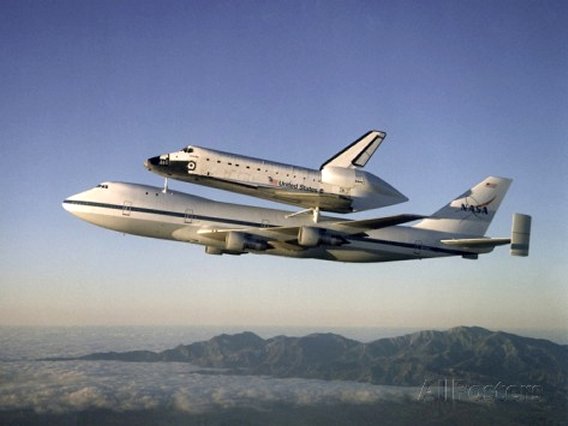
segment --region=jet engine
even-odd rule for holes
[[[239,255],[246,254],[243,252],[235,252],[227,250],[214,246],[206,246],[205,248],[205,252],[206,254],[215,255],[222,255],[226,254],[231,255]]]
[[[356,174],[356,170],[351,168],[337,167],[330,166],[322,169],[321,172],[321,178],[323,183],[334,185],[346,188],[351,188],[355,186]]]
[[[220,248],[213,246],[207,246],[205,247],[205,251],[207,254],[216,255],[220,255],[224,254],[224,251]]]
[[[300,227],[298,234],[298,244],[305,247],[315,247],[321,245],[339,246],[347,242],[342,236],[336,235],[329,233],[325,230],[320,228],[308,227]]]
[[[263,251],[269,248],[268,243],[265,241],[250,238],[250,237],[243,233],[231,231],[227,235],[225,241],[225,246],[226,250],[234,252],[243,252],[247,249],[258,251]]]

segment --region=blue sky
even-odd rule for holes
[[[91,324],[302,325],[325,328],[350,326],[439,328],[474,324],[496,329],[568,329],[568,294],[566,257],[568,93],[568,7],[562,1],[425,1],[289,1],[285,2],[225,1],[3,1],[0,5],[0,140],[4,160],[1,172],[5,198],[0,214],[1,247],[0,324],[76,325]],[[192,144],[314,167],[373,127],[387,132],[387,139],[366,167],[410,197],[409,203],[354,216],[371,217],[397,213],[430,213],[489,174],[512,177],[515,181],[488,233],[497,236],[508,236],[512,212],[533,214],[533,237],[530,258],[511,258],[504,247],[476,261],[453,259],[362,265],[284,259],[264,256],[216,257],[205,255],[202,247],[119,235],[87,224],[68,215],[60,206],[63,198],[109,179],[162,185],[161,179],[142,168],[143,159]],[[172,181],[171,187],[211,198],[275,207],[267,202]]]

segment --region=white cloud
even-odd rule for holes
[[[39,413],[59,413],[101,408],[119,411],[170,408],[189,413],[203,412],[215,407],[257,406],[278,402],[306,405],[326,403],[372,403],[384,399],[399,398],[405,395],[417,396],[419,392],[413,388],[400,388],[348,382],[299,379],[277,379],[259,376],[236,376],[216,374],[199,374],[193,366],[182,363],[126,363],[106,361],[72,361],[58,362],[36,361],[0,362],[0,410],[32,409]]]

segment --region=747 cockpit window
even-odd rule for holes
[[[99,184],[98,183],[97,188],[108,189],[108,185],[106,184]]]
[[[181,151],[188,153],[192,153],[193,152],[193,148],[190,146],[186,147]]]

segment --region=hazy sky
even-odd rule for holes
[[[0,216],[0,324],[78,325],[89,324],[298,325],[316,326],[445,327],[476,324],[494,329],[539,328],[568,329],[567,197],[568,73],[568,3],[561,1],[284,1],[5,1],[0,2],[0,136],[4,195]],[[200,246],[120,235],[78,220],[61,209],[61,200],[107,179],[162,185],[162,179],[143,168],[143,159],[192,144],[314,167],[373,127],[387,132],[387,139],[366,167],[409,197],[409,203],[354,216],[371,217],[397,213],[430,213],[489,174],[514,178],[514,182],[488,234],[507,237],[513,212],[533,214],[533,237],[530,258],[512,258],[504,247],[473,262],[459,258],[379,264],[348,264],[258,256],[208,256]],[[170,187],[217,199],[276,207],[267,202],[173,181]]]

